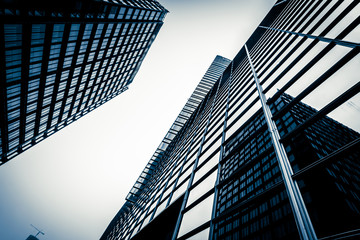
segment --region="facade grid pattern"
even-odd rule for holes
[[[151,0],[141,1],[59,1],[54,3],[38,0],[32,2],[30,7],[25,3],[19,6],[15,0],[2,4],[0,9],[1,63],[1,86],[0,99],[4,104],[1,108],[1,133],[0,164],[2,164],[113,98],[128,89],[128,85],[132,82],[147,52],[155,38],[162,24],[167,11],[155,1]]]
[[[211,89],[164,151],[157,151],[156,164],[151,165],[151,170],[137,197],[128,200],[104,233],[101,239],[234,239],[352,239],[360,237],[360,151],[360,127],[359,122],[360,84],[358,79],[359,53],[360,6],[358,1],[292,1],[277,1],[277,2],[230,64],[218,78]]]

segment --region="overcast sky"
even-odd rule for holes
[[[0,167],[0,240],[26,239],[28,235],[37,233],[30,225],[31,223],[41,229],[46,233],[39,239],[58,240],[74,239],[81,240],[99,239],[106,227],[123,204],[126,196],[168,130],[215,57],[219,55],[232,59],[236,54],[272,6],[276,0],[161,0],[162,5],[170,11],[166,18],[163,26],[148,53],[137,75],[128,90],[114,99]]]

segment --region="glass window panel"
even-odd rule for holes
[[[319,110],[329,103],[334,99],[339,96],[354,85],[359,82],[359,78],[357,72],[353,70],[360,66],[360,56],[359,54],[340,69],[302,100],[303,103],[307,104],[316,109]],[[319,68],[325,71],[328,68],[332,66],[334,61],[333,61],[327,57],[323,61],[316,64],[315,68]],[[344,53],[340,50],[344,50],[348,53],[348,49],[344,49],[344,47],[335,47],[336,53],[339,55],[333,55],[334,58],[340,59]],[[346,119],[351,116],[345,117],[350,112],[346,111],[342,111],[344,115],[335,115],[338,116],[342,119]],[[347,122],[353,122],[350,117]],[[300,86],[293,86],[296,87],[300,88]]]
[[[64,30],[64,26],[66,25],[62,24],[54,24],[52,39],[52,43],[59,42],[63,41],[62,40]]]
[[[168,201],[168,197],[167,199],[164,200],[166,201],[162,201],[164,202],[160,204],[157,208],[156,212],[154,216],[154,218],[164,210]]]
[[[32,27],[32,35],[31,44],[33,45],[38,44],[42,44],[44,43],[45,29],[46,24],[33,24]]]
[[[20,107],[20,96],[13,98],[7,101],[7,110],[10,111],[12,110]]]
[[[179,183],[180,183],[187,177],[192,173],[193,167],[193,163],[187,170],[186,169],[184,173],[184,169],[179,178],[178,184]]]
[[[11,131],[17,128],[19,128],[20,124],[20,121],[18,120],[16,121],[15,121],[11,123],[8,124],[8,131]]]
[[[187,203],[187,207],[200,197],[214,187],[216,180],[217,176],[217,172],[216,170],[211,174],[198,185],[193,189],[190,192],[189,197]]]
[[[13,49],[11,50],[6,50],[5,52],[6,58],[5,56],[6,62],[6,67],[9,67],[19,65],[21,64],[21,56],[22,50],[20,49]]]
[[[234,204],[234,215],[227,215],[226,218],[217,212],[217,216],[220,217],[215,224],[214,233],[216,239],[224,239],[226,236],[233,239],[249,239],[250,237],[256,239],[300,239],[288,199],[285,189],[274,189],[265,197],[256,200],[245,206],[238,207]],[[232,205],[231,199],[225,203],[227,204]]]
[[[189,182],[188,180],[185,182],[173,193],[170,204],[175,201],[178,197],[185,193],[186,190],[188,186],[188,182]]]
[[[71,27],[69,37],[69,41],[76,41],[78,36],[78,33],[80,28],[80,24],[72,24]]]
[[[351,231],[358,229],[360,222],[360,165],[359,158],[360,154],[359,149],[354,149],[343,156],[336,158],[336,161],[329,162],[328,164],[312,169],[298,178],[298,184],[300,188],[311,219],[318,237],[321,238],[330,236],[341,233],[350,232],[344,235],[350,235]]]
[[[119,13],[117,18],[119,19],[123,19],[126,8],[124,7],[122,7],[119,11]]]
[[[196,171],[194,179],[194,183],[198,180],[205,174],[213,167],[218,164],[219,160],[219,158],[220,152],[219,152],[213,156],[207,163],[198,170]],[[205,161],[206,156],[204,154],[199,160],[199,165],[201,164],[204,159]]]
[[[6,69],[6,82],[9,83],[16,81],[21,79],[21,69],[20,67],[16,67],[18,68]]]
[[[237,120],[235,124],[231,126],[229,123],[228,126],[226,130],[226,139],[227,139],[232,136],[232,134],[248,120],[254,113],[260,109],[261,109],[261,106],[260,101],[257,101],[241,118]],[[242,113],[243,112],[239,111],[234,115],[232,116],[231,120],[234,121],[238,115]]]
[[[17,95],[20,95],[21,91],[21,85],[19,84],[14,84],[16,85],[8,86],[7,87],[7,97],[8,99],[13,97]]]
[[[132,14],[133,10],[132,8],[129,8],[127,13],[125,19],[130,19]]]
[[[206,229],[188,238],[185,239],[187,240],[201,240],[208,239],[209,235],[209,228]]]
[[[39,46],[41,47],[33,47],[31,48],[30,57],[30,62],[34,62],[43,60],[42,59],[43,51],[43,46]]]
[[[60,53],[61,45],[62,44],[57,44],[55,45],[51,45],[50,54],[49,58],[51,59],[58,58]]]
[[[98,24],[95,36],[95,38],[100,38],[104,25],[105,24]]]
[[[35,64],[31,64],[29,68],[29,75],[30,77],[38,75],[40,75],[41,71],[41,67],[42,63],[39,63]]]
[[[91,38],[90,37],[93,25],[94,24],[86,24],[83,36],[84,41],[86,39],[87,39]]]
[[[5,42],[5,48],[14,47],[20,47],[22,43],[22,25],[20,24],[4,24],[4,30],[5,38],[4,36]]]
[[[180,237],[192,230],[211,219],[211,217],[213,206],[213,201],[214,195],[212,194],[197,205],[184,214],[182,220],[179,231],[178,236],[179,237]]]

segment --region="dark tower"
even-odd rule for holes
[[[156,0],[97,1],[93,0],[31,1],[14,0],[8,1],[2,0],[0,8],[0,72],[1,76],[0,89],[0,164],[4,163],[18,154],[49,136],[128,89],[128,85],[132,82],[146,54],[160,29],[167,11]]]

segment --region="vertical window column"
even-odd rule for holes
[[[233,83],[232,81],[233,79],[233,68],[234,63],[232,60],[231,65],[231,67],[229,79],[229,84],[228,84],[226,105],[224,119],[222,135],[220,151],[218,164],[217,171],[217,175],[215,184],[214,195],[213,206],[211,220],[210,224],[209,239],[211,240],[213,239],[214,231],[214,224],[213,220],[216,216],[216,209],[219,192],[219,188],[216,186],[219,184],[220,178],[221,165],[220,162],[223,157],[224,152],[224,148],[223,144],[225,140],[226,131],[225,131],[227,127],[228,114],[230,102],[230,95]]]

